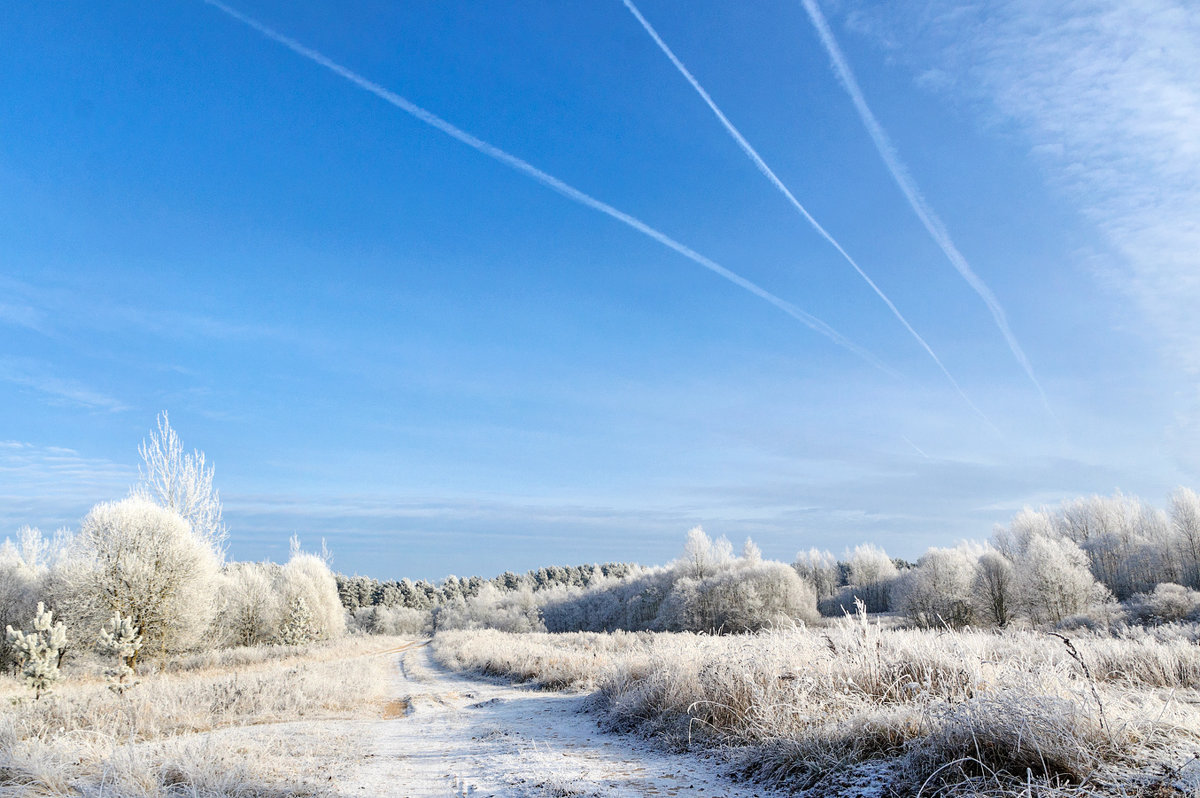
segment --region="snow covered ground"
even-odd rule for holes
[[[523,798],[527,796],[655,796],[751,798],[768,794],[761,786],[740,786],[719,775],[711,762],[693,755],[666,753],[631,735],[603,733],[585,707],[588,697],[579,693],[542,692],[525,686],[512,686],[453,673],[436,664],[423,644],[414,644],[397,653],[393,698],[381,720],[359,727],[371,739],[361,767],[337,788],[347,798],[386,796],[417,798],[452,796]]]

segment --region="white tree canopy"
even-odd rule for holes
[[[223,521],[219,492],[213,487],[214,467],[207,464],[204,453],[198,450],[186,453],[177,432],[170,426],[167,412],[163,411],[157,418],[157,427],[138,448],[143,462],[139,467],[139,480],[132,492],[134,496],[148,500],[177,513],[189,523],[193,534],[211,548],[222,561],[226,551],[227,529]]]

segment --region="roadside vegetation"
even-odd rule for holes
[[[293,722],[380,715],[391,660],[378,654],[408,640],[433,636],[433,656],[447,667],[562,689],[592,690],[606,724],[680,748],[697,747],[724,756],[732,773],[808,794],[1165,796],[1200,792],[1200,496],[1181,487],[1164,511],[1127,496],[1091,497],[1019,513],[988,540],[932,549],[908,563],[867,542],[842,553],[804,549],[789,563],[768,560],[750,539],[740,549],[693,528],[677,560],[655,568],[626,563],[541,568],[527,573],[413,582],[334,574],[328,552],[307,553],[295,538],[286,563],[228,561],[220,500],[203,453],[186,451],[164,414],[141,448],[142,475],[127,498],[97,504],[74,529],[48,536],[28,526],[0,546],[0,793],[120,796],[322,794],[338,763],[354,762],[356,747]]]
[[[996,632],[888,628],[860,614],[815,628],[723,636],[688,633],[516,634],[490,631],[442,631],[433,642],[434,656],[447,667],[532,682],[544,687],[594,690],[603,721],[614,729],[638,732],[672,748],[699,750],[723,756],[731,773],[808,795],[1095,795],[1160,796],[1196,794],[1195,752],[1200,738],[1195,686],[1200,683],[1200,649],[1184,640],[1118,639],[1087,634],[1066,639],[1031,630]]]
[[[344,638],[345,616],[326,554],[305,553],[295,539],[285,564],[226,562],[226,532],[212,470],[200,451],[186,452],[165,414],[141,448],[141,478],[126,499],[97,504],[74,531],[62,530],[51,537],[27,526],[0,548],[0,793],[31,796],[288,795],[321,791],[322,785],[307,782],[298,763],[337,755],[337,740],[276,733],[279,724],[305,719],[378,715],[390,672],[387,658],[364,656],[390,641]]]

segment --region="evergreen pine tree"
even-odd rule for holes
[[[10,624],[6,629],[7,640],[13,646],[22,665],[22,673],[27,683],[35,692],[35,700],[39,699],[60,676],[60,660],[66,646],[66,634],[62,621],[54,622],[52,612],[45,609],[44,603],[38,602],[33,631],[29,633],[13,629]]]

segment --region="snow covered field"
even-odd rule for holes
[[[497,796],[686,796],[849,795],[1089,795],[1156,796],[1199,795],[1200,649],[1180,639],[1061,638],[1032,631],[992,633],[889,629],[850,619],[824,627],[739,636],[651,633],[509,634],[483,630],[440,633],[432,642],[363,637],[307,647],[238,649],[174,660],[121,696],[96,679],[78,673],[36,702],[13,680],[0,681],[0,794],[7,796],[412,796]]]
[[[670,746],[706,751],[727,761],[727,770],[808,795],[890,794],[1079,795],[1200,795],[1200,770],[1195,761],[1200,735],[1200,650],[1193,643],[1150,636],[1127,640],[1080,635],[1072,639],[1033,631],[984,632],[884,629],[862,618],[818,628],[739,636],[679,634],[506,634],[490,631],[441,633],[432,643],[436,657],[449,666],[538,683],[597,690],[595,710],[607,725],[634,731]]]
[[[585,692],[550,692],[452,672],[434,662],[428,646],[418,645],[400,654],[392,688],[394,716],[376,722],[369,735],[372,745],[362,765],[337,791],[346,796],[489,796],[516,798],[527,796],[658,796],[747,798],[769,794],[762,786],[739,786],[720,776],[712,762],[693,755],[666,751],[637,736],[602,732],[588,707],[593,701]]]

